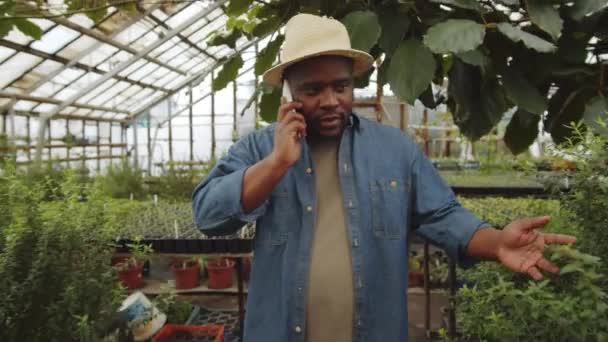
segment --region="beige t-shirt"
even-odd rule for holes
[[[345,221],[345,214],[338,170],[338,157],[339,139],[319,142],[311,143],[311,147],[315,173],[317,202],[317,214],[314,229],[314,235],[310,270],[307,309],[306,340],[310,342],[352,342],[353,305],[354,299],[352,270],[349,238]]]

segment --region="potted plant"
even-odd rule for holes
[[[200,264],[198,259],[194,258],[187,258],[185,259],[177,260],[171,264],[171,268],[175,281],[175,289],[190,289],[199,286],[200,270]]]
[[[223,289],[231,287],[233,284],[233,278],[235,262],[227,258],[220,258],[218,259],[212,259],[205,262],[206,269],[208,274],[208,287],[211,289]]]
[[[129,289],[136,289],[141,287],[142,283],[142,273],[145,261],[148,261],[148,256],[152,251],[151,247],[142,243],[140,236],[134,240],[133,244],[129,244],[131,252],[131,256],[126,258],[123,260],[118,262],[114,267],[118,272],[118,276],[122,284]]]

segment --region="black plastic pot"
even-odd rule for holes
[[[226,240],[227,245],[227,249],[228,253],[238,253],[240,252],[239,247],[239,240],[237,239],[228,239],[230,240]]]
[[[213,252],[216,253],[227,253],[227,240],[223,239],[215,239],[217,240],[212,240],[213,242]]]
[[[214,245],[213,240],[207,239],[201,239],[203,240],[199,240],[199,241],[201,248],[201,253],[213,253],[214,251]]]
[[[176,245],[175,240],[162,240],[162,245],[161,252],[166,253],[175,253],[176,251]]]
[[[153,252],[164,252],[163,249],[163,244],[162,240],[151,240],[153,250],[155,251]]]
[[[200,247],[199,240],[186,240],[186,248],[188,253],[200,253],[201,248]]]
[[[175,240],[176,248],[175,253],[188,253],[188,251],[187,240]]]
[[[238,241],[239,249],[239,253],[250,253],[253,249],[253,239],[239,239]]]

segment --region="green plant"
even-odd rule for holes
[[[475,1],[471,0],[393,1],[311,1],[285,0],[268,2],[231,0],[226,9],[231,24],[217,29],[207,42],[209,46],[225,45],[234,49],[238,39],[252,40],[270,35],[268,41],[256,58],[255,75],[261,76],[274,62],[284,37],[279,30],[289,19],[301,12],[329,16],[342,21],[349,33],[353,47],[371,53],[380,64],[376,67],[378,84],[389,84],[395,94],[408,103],[414,103],[417,98],[427,107],[435,108],[439,103],[446,103],[455,123],[463,135],[474,141],[491,132],[509,112],[513,113],[505,130],[504,141],[513,154],[524,152],[538,135],[539,120],[543,120],[545,130],[559,143],[573,133],[565,124],[583,119],[586,105],[597,104],[608,89],[604,54],[608,51],[605,24],[607,9],[605,1],[590,0],[564,1]],[[214,91],[224,88],[236,77],[243,66],[242,59],[238,54],[225,64],[214,81]],[[267,120],[274,120],[281,94],[279,90],[264,92],[260,103],[261,115]],[[432,85],[442,87],[447,76],[449,80],[447,96],[433,94]],[[360,84],[367,85],[371,72],[361,77]]]
[[[174,290],[167,288],[159,295],[154,300],[154,304],[158,309],[159,311],[164,312],[167,316],[167,322],[173,324],[185,324],[193,310],[193,305],[188,301],[178,296]]]
[[[580,241],[581,249],[592,254],[602,256],[608,255],[608,235],[607,231],[608,225],[608,138],[599,135],[589,134],[578,126],[574,128],[578,135],[578,142],[576,147],[574,143],[569,143],[563,152],[576,162],[577,170],[569,172],[572,182],[572,190],[568,193],[560,194],[559,198],[562,205],[571,214],[571,224],[580,227]],[[604,261],[604,271],[608,271],[608,262]]]
[[[500,341],[602,341],[608,338],[608,298],[608,294],[597,285],[605,278],[605,274],[600,273],[600,259],[564,246],[551,249],[549,259],[562,267],[560,275],[550,275],[546,280],[538,282],[521,280],[524,276],[518,281],[503,278],[501,273],[487,274],[489,281],[480,283],[471,288],[465,287],[458,291],[457,306],[458,327],[465,340]]]
[[[149,245],[142,243],[142,237],[137,236],[132,243],[127,244],[131,255],[123,262],[118,265],[116,269],[120,271],[124,271],[142,264],[147,260],[148,260],[150,255],[153,251],[151,245]]]
[[[111,165],[106,171],[106,175],[99,177],[101,186],[104,193],[113,198],[129,198],[140,199],[144,198],[146,194],[144,188],[142,170],[141,170],[130,165],[128,159],[124,158],[118,165]]]
[[[84,188],[77,181],[73,172],[67,172],[65,181],[60,184],[59,196],[48,202],[41,201],[45,196],[43,189],[32,186],[14,173],[9,172],[5,176],[8,186],[7,199],[11,209],[11,216],[3,231],[5,246],[0,256],[0,306],[0,341],[97,341],[108,332],[115,314],[125,294],[117,285],[114,272],[109,263],[113,250],[110,245],[111,234],[103,228],[106,217],[104,199],[96,185],[89,185]],[[81,201],[83,189],[87,198],[86,202]]]

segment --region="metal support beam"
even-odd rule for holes
[[[59,100],[51,98],[37,96],[21,94],[5,92],[6,91],[0,91],[0,98],[12,98],[17,100],[21,100],[60,105],[63,103]],[[72,102],[69,106],[86,109],[102,111],[124,114],[128,114],[130,112],[113,108],[112,108]],[[59,114],[58,110],[55,114]],[[65,110],[65,107],[61,108]]]
[[[119,73],[155,49],[174,37],[179,33],[210,13],[221,6],[221,5],[228,0],[219,0],[191,17],[170,31],[163,37],[131,57],[127,60],[121,63],[94,82],[93,82],[85,87],[79,92],[70,97],[68,100],[64,101],[54,110],[48,114],[48,118],[55,115],[65,108],[69,106],[78,99],[85,95],[106,81]],[[171,93],[166,95],[172,95]]]
[[[137,122],[135,122],[132,126],[133,131],[134,147],[134,159],[133,163],[136,170],[139,168],[139,164],[138,159],[139,158],[138,151],[139,151],[138,144],[138,131]]]
[[[193,90],[191,86],[189,89],[189,102],[190,106],[189,111],[189,160],[192,161],[194,160],[193,141],[193,110],[192,106],[193,98]]]
[[[109,132],[109,141],[110,145],[113,144],[113,123],[110,123]],[[110,158],[112,157],[113,153],[113,151],[111,147],[110,146],[109,153]]]
[[[179,115],[186,110],[191,109],[192,107],[211,95],[214,91],[209,91],[209,92],[202,96],[192,103],[178,110],[177,112],[173,113],[173,117],[175,117]],[[251,67],[244,70],[238,74],[237,78],[245,74],[250,71],[254,68],[252,65]],[[164,125],[165,122],[166,124],[166,120],[160,123],[160,125]],[[216,115],[217,118],[220,115]],[[131,120],[133,119],[128,119]]]
[[[106,72],[97,67],[84,64],[77,62],[72,63],[69,59],[41,51],[27,46],[23,46],[4,39],[0,39],[0,46],[2,46],[39,57],[47,60],[51,60],[66,65],[71,64],[71,67],[82,70],[86,72],[93,72],[102,75]],[[143,88],[149,88],[155,90],[155,91],[168,92],[168,89],[130,79],[116,74],[113,78],[117,80],[126,82],[132,85],[136,85]]]
[[[236,80],[232,82],[233,84],[233,127],[232,137],[234,142],[238,135],[238,129],[237,124],[238,114],[237,116],[238,111],[237,94],[237,84]]]
[[[66,137],[69,137],[70,135],[69,123],[69,119],[66,119],[65,121]],[[66,148],[67,152],[66,157],[68,159],[70,159],[70,153],[71,149],[69,145]],[[69,160],[66,162],[69,169],[70,166],[70,162]]]
[[[141,52],[127,45],[125,45],[110,38],[103,34],[91,29],[86,28],[62,17],[53,17],[49,19],[56,23],[69,28],[82,34],[90,37],[127,52],[133,55],[141,55],[140,58],[142,58],[149,62],[159,65],[183,76],[187,75],[187,73],[166,63],[155,58],[151,57],[146,54],[141,54]]]
[[[100,154],[100,145],[101,141],[100,130],[100,123],[98,120],[96,123],[96,128],[97,142],[96,155],[99,156]],[[100,159],[97,159],[96,165],[96,169],[97,173],[99,173],[101,169]]]
[[[264,38],[263,37],[247,43],[240,48],[232,54],[228,56],[224,60],[224,62],[218,63],[197,73],[183,81],[178,85],[174,89],[168,93],[156,99],[134,112],[129,119],[131,121],[135,120],[138,116],[142,115],[152,108],[165,100],[170,96],[180,91],[184,88],[188,86],[195,86],[199,83],[212,72],[212,71],[221,66],[228,60],[232,57],[243,52],[245,50]],[[185,110],[183,107],[179,112]],[[240,73],[239,76],[243,74],[244,73]],[[251,67],[249,70],[254,69]]]
[[[216,145],[215,126],[215,93],[211,91],[211,159],[214,160],[215,158]],[[211,78],[212,82],[213,85],[214,77],[214,73],[212,70],[211,74]]]
[[[171,116],[172,107],[171,103],[171,99],[170,98],[167,102],[168,110],[168,118],[169,116],[168,125],[168,135],[169,161],[173,163],[173,132]]]
[[[82,116],[78,115],[66,114],[59,114],[54,117],[57,119],[69,119],[80,120],[85,119],[89,121],[106,122],[117,122],[121,123],[125,122],[125,120],[105,118],[98,118]],[[30,117],[39,117],[42,113],[35,111],[26,111],[16,110],[15,115]]]
[[[31,146],[31,134],[30,130],[31,126],[31,119],[28,115],[28,117],[26,117],[26,121],[27,139],[27,143],[28,147],[32,147]],[[31,150],[32,149],[28,148],[26,152],[28,161],[31,161]]]
[[[152,154],[151,135],[151,115],[148,111],[147,135],[147,149],[148,153],[147,164],[147,168],[148,176],[151,176],[152,161],[151,158]]]
[[[183,42],[190,47],[194,49],[215,61],[217,61],[217,58],[213,55],[202,49],[197,45],[187,38],[180,33],[181,34],[177,34],[177,37]],[[151,13],[150,12],[147,16],[154,21],[157,25],[161,26],[166,29],[168,30],[171,28],[167,24],[155,16]]]

